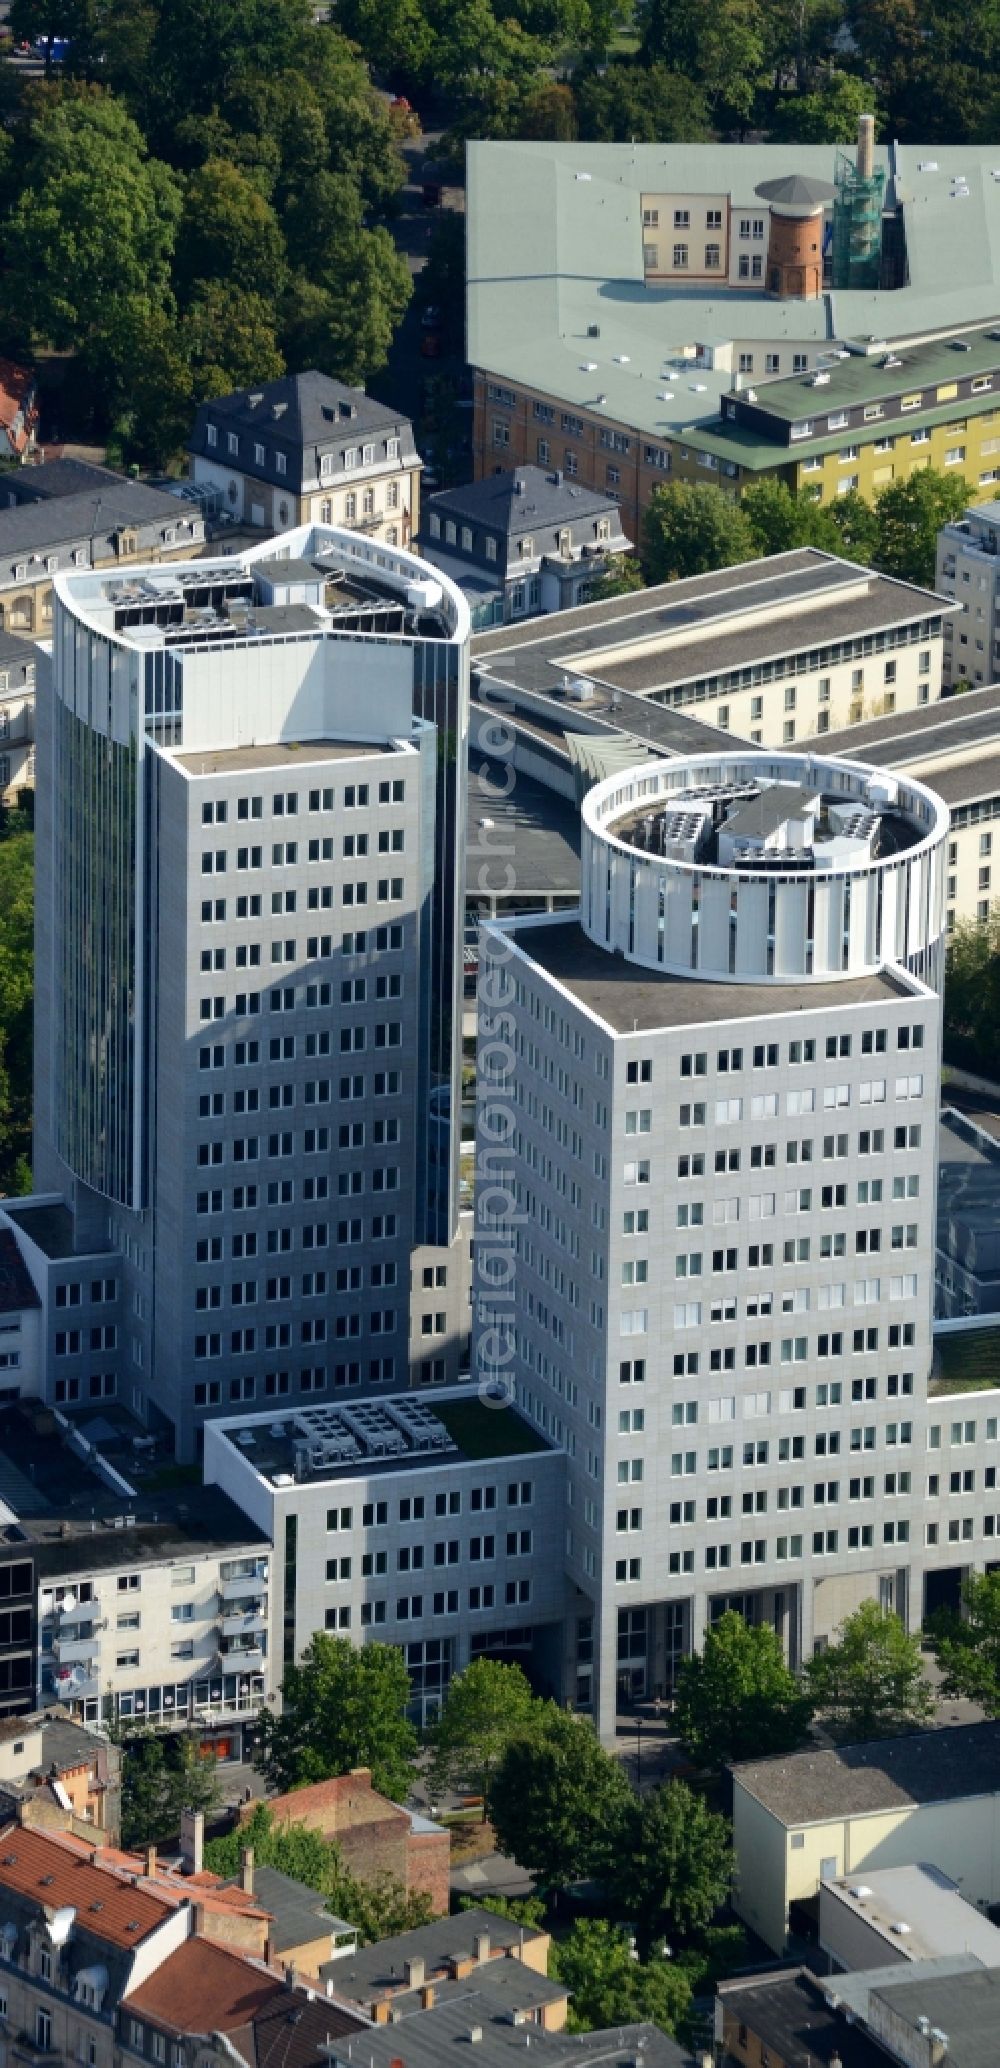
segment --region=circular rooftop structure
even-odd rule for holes
[[[937,794],[912,779],[857,763],[801,754],[737,752],[643,764],[607,778],[587,793],[582,810],[582,927],[591,940],[631,962],[675,975],[753,983],[826,982],[898,965],[937,985],[943,960],[944,844],[948,827],[948,810]]]
[[[791,174],[763,181],[755,187],[755,194],[782,214],[809,215],[817,212],[835,198],[835,188],[831,183],[797,174]]]

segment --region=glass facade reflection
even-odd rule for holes
[[[57,1147],[68,1166],[93,1189],[123,1205],[138,1206],[135,1127],[136,1055],[136,744],[111,740],[58,700],[55,710],[56,774],[56,844],[61,863],[54,888],[55,966],[57,971],[55,1109]]]

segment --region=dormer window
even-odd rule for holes
[[[356,448],[352,447],[345,449],[343,457],[345,470],[352,470],[357,465],[358,453]]]
[[[334,455],[328,452],[319,455],[319,475],[321,480],[326,480],[331,476],[334,470]]]
[[[255,442],[254,447],[254,457],[255,465],[259,467],[263,467],[265,463],[265,448],[263,443]]]
[[[599,540],[609,540],[611,536],[611,522],[609,517],[599,518],[597,525],[597,536]]]
[[[239,451],[239,437],[237,433],[230,431],[227,435],[227,444],[229,455],[237,455]]]
[[[373,444],[365,444],[362,449],[363,464],[367,466],[374,463],[375,451]]]
[[[529,559],[533,557],[534,547],[532,537],[528,536],[521,539],[519,546],[519,554],[522,559]]]
[[[401,445],[398,437],[389,437],[386,442],[386,455],[389,460],[399,460],[401,453]]]
[[[18,581],[23,581],[26,579],[27,569],[25,562],[19,562],[14,564],[13,569],[14,578]]]
[[[440,517],[435,513],[431,513],[429,521],[430,536],[435,539],[440,538],[441,532],[441,524]]]
[[[211,448],[217,447],[218,437],[217,427],[209,422],[206,426],[206,443]]]
[[[275,453],[275,460],[276,472],[283,477],[287,472],[287,456],[281,451]]]

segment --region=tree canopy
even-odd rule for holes
[[[933,1713],[933,1697],[923,1669],[919,1637],[908,1635],[900,1618],[869,1599],[842,1624],[838,1639],[806,1663],[806,1679],[824,1726],[840,1739],[861,1740],[891,1735],[917,1727]]]
[[[706,1928],[728,1893],[731,1869],[731,1831],[726,1819],[709,1808],[703,1798],[679,1780],[671,1780],[648,1795],[633,1799],[617,1842],[610,1877],[620,1910],[634,1920],[641,1953],[648,1954],[658,1934],[689,1936]]]
[[[642,559],[649,581],[660,582],[706,572],[757,557],[750,521],[738,501],[713,486],[674,481],[654,488],[643,525]]]
[[[411,1693],[403,1654],[397,1647],[376,1642],[357,1649],[347,1640],[320,1631],[313,1636],[300,1664],[287,1668],[282,1684],[282,1711],[278,1717],[268,1708],[261,1710],[258,1764],[270,1783],[280,1790],[288,1790],[360,1767],[370,1767],[374,1789],[394,1799],[404,1799],[412,1784],[417,1735],[405,1712]]]
[[[530,1736],[537,1719],[545,1715],[545,1705],[538,1701],[520,1667],[484,1658],[475,1660],[450,1682],[432,1736],[431,1789],[438,1794],[462,1784],[485,1798],[494,1775],[513,1737]]]
[[[717,1770],[727,1762],[792,1751],[802,1742],[812,1713],[812,1700],[786,1665],[779,1637],[768,1624],[749,1627],[738,1613],[729,1610],[707,1632],[702,1653],[689,1656],[683,1662],[678,1681],[676,1717],[679,1734],[698,1763]]]
[[[121,1828],[123,1846],[132,1849],[174,1838],[179,1832],[182,1812],[188,1808],[210,1813],[219,1806],[220,1794],[216,1758],[202,1756],[194,1739],[186,1735],[164,1735],[149,1730],[127,1738],[121,1733],[122,1763]]]
[[[932,1637],[942,1677],[942,1693],[949,1699],[965,1699],[975,1702],[993,1719],[1000,1717],[1000,1572],[968,1574],[962,1585],[962,1614],[938,1618]]]
[[[1000,1024],[1000,903],[994,903],[986,920],[960,920],[949,939],[945,991],[945,1049],[949,1059],[991,1075],[996,1065],[997,1028]]]
[[[493,1775],[488,1792],[489,1815],[501,1850],[508,1851],[546,1886],[557,1887],[577,1878],[604,1873],[610,1866],[619,1833],[633,1798],[620,1764],[602,1749],[590,1723],[547,1703],[531,1734],[511,1740]]]
[[[663,1958],[637,1961],[624,1928],[604,1919],[579,1919],[564,1938],[552,1942],[550,1970],[570,1991],[568,2029],[575,2033],[648,2020],[674,2035],[690,2004],[691,1986],[684,1969]]]

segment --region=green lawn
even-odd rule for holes
[[[540,1436],[507,1405],[492,1407],[478,1399],[430,1402],[435,1413],[466,1457],[473,1460],[521,1455],[542,1451],[545,1446]]]
[[[1000,1386],[1000,1320],[996,1326],[936,1336],[930,1390],[932,1396]]]

